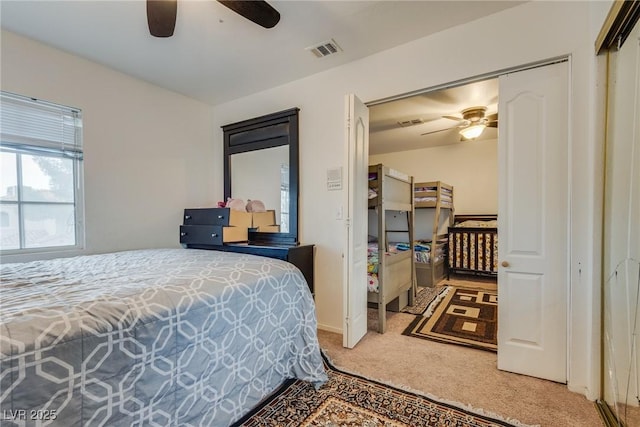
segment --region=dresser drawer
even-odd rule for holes
[[[243,242],[248,240],[248,229],[239,227],[229,227],[214,225],[182,225],[180,228],[180,243],[185,244],[201,244],[220,245],[224,243],[235,242]]]
[[[249,228],[252,226],[252,218],[251,213],[232,210],[228,208],[199,208],[195,209],[184,209],[183,225],[212,225],[231,226]]]
[[[230,210],[225,208],[202,208],[200,209],[185,209],[184,212],[183,225],[229,225],[229,218]]]

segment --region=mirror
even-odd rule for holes
[[[249,244],[298,245],[298,239],[298,139],[298,108],[283,111],[223,126],[224,138],[224,187],[225,200],[229,197],[245,200],[261,200],[267,210],[274,210],[277,227],[262,227],[261,231],[249,232]]]
[[[640,192],[636,184],[640,181],[640,138],[637,132],[639,126],[637,108],[640,103],[640,30],[640,2],[614,2],[598,40],[606,54],[606,80],[603,85],[607,87],[605,104],[606,124],[604,178],[604,204],[602,284],[603,288],[602,320],[601,399],[596,402],[605,426],[640,425],[640,410],[638,397],[640,393],[640,354],[637,348],[637,331],[640,327],[640,224]]]
[[[231,193],[232,197],[241,199],[246,202],[250,200],[259,200],[263,202],[266,209],[275,211],[275,223],[266,225],[278,225],[279,230],[267,227],[265,232],[289,232],[289,214],[288,210],[289,194],[289,145],[282,146],[241,153],[232,154],[230,162],[232,189]]]

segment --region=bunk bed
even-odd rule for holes
[[[426,224],[421,221],[416,221],[416,229],[426,226],[430,228],[429,239],[419,245],[425,248],[424,252],[416,251],[416,267],[417,285],[427,287],[434,286],[447,276],[446,267],[447,246],[448,242],[447,228],[442,229],[441,220],[444,219],[447,226],[453,225],[454,213],[454,194],[453,187],[440,181],[414,183],[414,199],[416,212],[423,209],[433,209],[433,221]]]
[[[380,164],[369,166],[369,208],[373,210],[376,215],[368,215],[370,219],[374,216],[377,227],[377,235],[374,239],[370,237],[368,252],[368,302],[374,304],[378,310],[378,333],[384,333],[386,329],[386,314],[387,304],[397,299],[399,301],[406,297],[409,305],[413,305],[413,299],[416,292],[414,250],[412,243],[414,241],[413,222],[414,205],[413,200],[413,178]],[[388,229],[387,224],[387,215],[393,212],[406,212],[406,227],[402,229]],[[403,233],[407,244],[406,250],[395,250],[398,246],[388,240],[389,235]]]
[[[455,215],[455,225],[449,228],[449,272],[496,277],[498,269],[498,240],[497,215]]]

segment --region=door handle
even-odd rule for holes
[[[509,262],[505,260],[504,262],[503,260],[501,264],[503,268],[504,266],[505,268],[510,266]]]

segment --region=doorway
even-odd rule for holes
[[[565,93],[565,97],[559,96],[566,102],[568,90],[568,69],[566,61],[561,61],[560,65],[554,64],[547,67],[539,67],[511,73],[503,73],[498,82],[501,86],[505,76],[526,74],[524,78],[515,80],[520,87],[513,92],[512,99],[513,103],[502,107],[507,113],[509,127],[500,125],[500,131],[507,137],[501,137],[501,141],[512,141],[506,144],[500,143],[502,147],[509,147],[510,153],[498,155],[498,143],[497,138],[493,138],[494,151],[493,160],[495,165],[492,172],[497,177],[500,170],[510,170],[506,166],[526,162],[526,157],[536,153],[545,152],[546,148],[535,145],[540,140],[548,141],[550,136],[562,149],[555,162],[549,162],[549,158],[534,158],[534,168],[529,171],[532,175],[537,198],[531,199],[547,207],[553,205],[560,217],[565,218],[568,222],[568,206],[566,194],[553,195],[554,191],[550,190],[553,186],[568,190],[568,177],[564,176],[558,181],[552,182],[546,178],[546,165],[552,165],[553,169],[566,172],[568,157],[568,135],[566,130],[568,126],[568,105],[562,104],[562,100],[554,99],[552,103],[559,103],[558,111],[562,112],[561,118],[558,122],[563,129],[558,130],[552,135],[546,135],[543,139],[528,138],[528,135],[542,135],[534,132],[543,128],[525,128],[519,124],[526,122],[521,119],[524,114],[529,114],[535,111],[540,111],[542,115],[536,116],[537,123],[541,125],[543,121],[549,119],[550,111],[543,111],[544,108],[536,110],[536,102],[529,102],[520,95],[527,92],[536,93],[537,87],[529,86],[529,82],[538,82],[544,89],[549,81],[547,77],[535,70],[555,68],[554,74],[560,77],[560,87],[551,85],[552,90],[537,95],[539,100],[549,101],[549,92]],[[569,282],[567,278],[568,264],[564,262],[560,271],[553,272],[555,276],[560,275],[562,280],[549,280],[546,272],[537,272],[530,269],[523,270],[521,266],[512,266],[504,263],[501,268],[508,270],[510,274],[500,276],[507,279],[506,284],[515,283],[513,279],[521,279],[520,284],[528,283],[528,296],[533,298],[531,306],[525,303],[518,305],[518,296],[526,302],[526,295],[516,295],[520,288],[510,286],[503,288],[508,292],[507,296],[509,300],[508,305],[514,304],[520,308],[528,309],[527,316],[523,316],[521,322],[515,322],[521,326],[510,328],[503,328],[510,333],[503,336],[502,341],[519,348],[536,347],[536,351],[546,346],[540,345],[541,338],[531,333],[531,327],[526,327],[532,323],[526,321],[528,316],[532,316],[536,319],[541,319],[540,314],[545,314],[550,309],[555,309],[554,319],[564,319],[564,327],[561,323],[551,327],[547,324],[541,333],[544,337],[545,343],[548,343],[550,334],[560,336],[562,342],[561,349],[556,347],[554,351],[560,351],[562,357],[556,365],[564,367],[560,376],[554,374],[547,376],[543,373],[530,373],[525,365],[502,367],[512,371],[551,379],[561,382],[566,382],[566,316],[568,308],[566,294]],[[423,137],[436,134],[453,135],[459,139],[459,130],[466,124],[464,114],[467,108],[463,108],[456,117],[454,112],[445,111],[434,116],[413,118],[404,116],[392,123],[387,117],[383,123],[375,123],[374,108],[384,103],[374,103],[369,107],[372,111],[370,163],[386,163],[388,167],[396,168],[402,172],[410,174],[416,174],[435,169],[442,164],[451,170],[451,165],[442,161],[438,161],[437,156],[428,156],[423,161],[419,161],[414,149],[409,155],[415,165],[415,171],[409,170],[406,164],[401,163],[403,156],[408,156],[399,152],[376,153],[375,142],[373,136],[374,132],[378,131],[388,135],[391,129],[397,126],[404,129],[431,126],[439,124],[444,120],[455,125],[446,128],[426,130],[418,133]],[[550,231],[545,228],[548,223],[542,220],[548,216],[545,212],[538,210],[532,214],[526,209],[528,203],[523,203],[523,199],[515,197],[520,192],[513,190],[529,181],[524,179],[515,186],[505,186],[500,192],[503,199],[501,208],[494,204],[493,212],[497,214],[499,210],[509,214],[503,216],[510,219],[506,224],[506,242],[512,243],[509,237],[520,236],[518,241],[523,244],[532,241],[537,241],[534,235],[523,236],[521,232],[519,235],[513,227],[515,215],[519,215],[523,218],[534,218],[541,228],[536,229],[544,236],[544,244],[548,245],[552,241],[559,240],[562,244],[556,246],[557,250],[564,250],[567,246],[568,238],[567,223],[560,221],[560,227],[564,227],[559,233],[557,229]],[[430,94],[435,97],[435,101],[447,99],[446,92],[428,91],[420,95],[424,97]],[[475,181],[480,174],[472,174],[478,169],[477,165],[466,166],[465,172],[472,171],[465,181]],[[465,143],[480,142],[482,138],[478,138],[474,141],[463,141],[457,140],[449,146],[463,147]],[[530,143],[523,147],[534,147],[533,151],[525,149],[515,143],[520,140],[526,140]],[[482,80],[483,84],[496,84],[495,75],[493,79]],[[519,150],[520,160],[509,157]],[[549,304],[545,303],[551,294],[553,303]],[[530,250],[524,246],[514,252]],[[545,250],[555,253],[552,248],[545,246]],[[436,146],[428,149],[445,150]],[[553,290],[559,289],[563,291],[554,294]],[[496,198],[498,185],[494,184]],[[396,148],[403,143],[396,141]],[[500,172],[503,182],[508,175],[503,176]],[[506,312],[505,317],[509,316],[511,310]],[[514,172],[512,168],[510,174],[515,177]],[[515,81],[507,77],[505,81]],[[482,103],[477,101],[475,107]],[[477,191],[470,190],[474,195]],[[536,255],[534,250],[530,255]],[[550,286],[551,281],[556,284]],[[555,265],[560,263],[550,262]],[[563,330],[562,334],[556,333]],[[513,246],[508,244],[504,247]],[[531,282],[526,281],[531,278]]]

